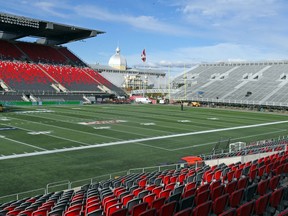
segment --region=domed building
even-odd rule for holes
[[[127,68],[127,62],[125,57],[120,54],[120,49],[118,46],[116,49],[116,53],[112,56],[111,57],[109,61],[108,65],[116,69],[121,70],[126,70]]]

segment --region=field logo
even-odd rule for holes
[[[86,122],[81,122],[78,124],[87,125],[96,125],[109,124],[113,124],[127,122],[126,120],[104,120],[100,121]]]
[[[99,130],[110,129],[112,127],[108,126],[104,126],[102,127],[93,127],[94,129]]]
[[[177,121],[183,123],[192,122],[190,120],[179,120]]]
[[[42,135],[49,134],[52,132],[50,131],[31,131],[33,132],[28,132],[28,134],[33,135]]]
[[[209,120],[219,120],[219,118],[212,117],[210,118],[206,118]]]
[[[152,122],[150,123],[140,123],[140,125],[148,126],[155,125],[156,125],[156,124]]]

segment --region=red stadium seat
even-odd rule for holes
[[[254,203],[255,201],[253,200],[251,201],[246,203],[242,205],[238,208],[236,212],[238,213],[236,214],[240,216],[244,215],[242,216],[246,215],[249,216],[247,215],[252,215],[253,211]]]
[[[201,204],[196,206],[196,209],[195,207],[192,213],[192,216],[208,216],[210,214],[212,203],[212,201],[208,201],[206,202],[205,202]]]

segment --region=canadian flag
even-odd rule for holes
[[[146,63],[146,52],[144,48],[141,55],[141,58],[144,63],[145,61]]]

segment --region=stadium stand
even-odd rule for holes
[[[31,63],[19,62],[3,61],[2,63],[0,60],[0,69],[1,67],[0,75],[0,79],[4,81],[10,88],[20,91],[28,91],[32,92],[45,91],[51,91],[54,89],[50,86],[54,81],[52,78],[48,77],[45,73],[39,66],[39,65]]]
[[[71,52],[65,47],[60,47],[59,46],[58,51],[61,53],[68,58],[69,58],[70,62],[71,61],[78,66],[81,66],[86,67],[87,65],[74,54]]]
[[[11,43],[7,41],[1,40],[0,41],[0,48],[1,46],[0,53],[0,59],[4,60],[8,60],[21,59],[21,58],[23,55],[20,50]]]
[[[106,79],[99,73],[93,70],[66,47],[60,45],[70,42],[97,36],[97,34],[102,34],[105,32],[72,26],[17,16],[9,14],[0,13],[0,28],[2,33],[0,40],[0,94],[0,101],[5,102],[13,99],[14,97],[9,98],[10,95],[19,95],[20,100],[30,100],[29,97],[22,97],[23,94],[37,94],[40,102],[42,95],[54,95],[64,93],[68,95],[82,94],[107,95],[126,95],[124,91],[114,85]],[[31,36],[38,39],[34,42],[25,42],[18,40],[27,36]]]
[[[177,77],[173,81],[173,87],[177,89],[178,91],[170,96],[175,100],[183,99],[191,101],[222,102],[224,103],[247,104],[258,104],[279,106],[283,105],[287,106],[288,99],[284,92],[288,85],[287,86],[286,72],[288,68],[288,65],[286,61],[275,61],[273,62],[260,62],[226,63],[202,64],[195,68]]]
[[[24,52],[28,57],[28,58],[34,62],[38,63],[42,63],[61,64],[67,64],[69,63],[69,59],[63,55],[55,48],[51,46],[45,45],[20,42],[15,45]]]
[[[9,52],[1,48],[0,71],[0,75],[2,91],[6,93],[12,92],[17,93],[20,95],[24,93],[38,94],[39,97],[44,94],[59,93],[64,92],[68,94],[79,93],[84,92],[89,93],[101,93],[113,92],[117,94],[125,95],[125,93],[106,79],[99,73],[90,68],[66,48],[62,47],[61,48],[45,45],[20,42],[14,43],[8,41],[0,40],[0,42],[4,48],[9,48]],[[2,101],[6,98],[0,96]],[[2,85],[6,87],[3,89]]]

